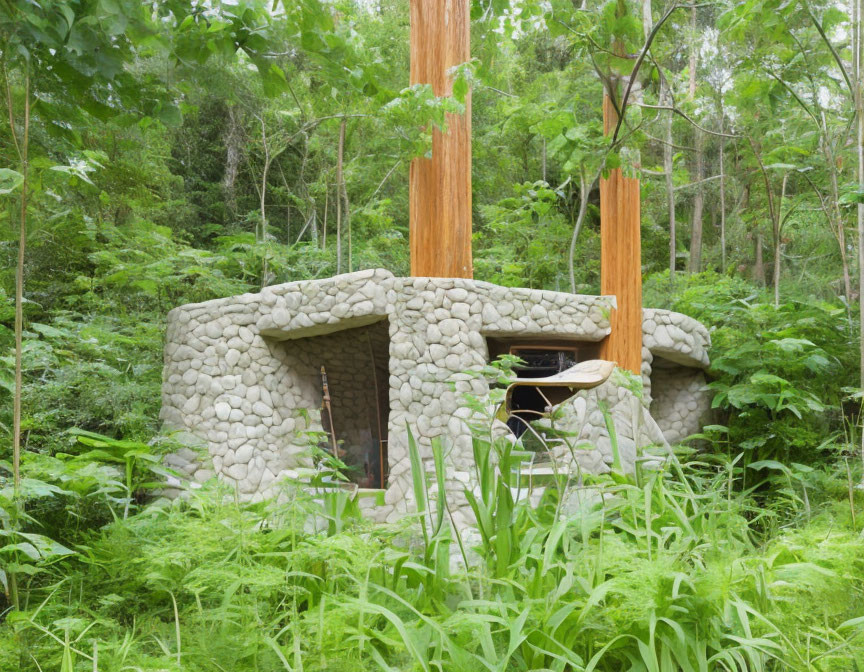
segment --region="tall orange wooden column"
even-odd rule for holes
[[[471,278],[473,274],[471,243],[472,226],[471,211],[471,105],[469,92],[464,115],[449,115],[447,133],[433,130],[432,157],[415,159],[410,166],[409,190],[410,250],[412,276],[455,277]],[[470,59],[470,0],[410,0],[410,83],[430,83],[436,96],[446,96],[452,94],[452,80],[447,74],[449,69]]]
[[[601,292],[605,295],[616,295],[618,307],[610,313],[611,332],[601,347],[601,358],[617,362],[618,366],[637,374],[641,374],[642,352],[642,285],[641,262],[640,207],[640,187],[638,179],[625,177],[619,167],[600,180],[601,242]],[[608,135],[614,131],[618,118],[616,111],[607,93],[603,103],[604,133]]]

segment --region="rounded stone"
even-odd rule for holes
[[[406,381],[401,386],[399,390],[399,399],[403,406],[404,407],[408,407],[411,403],[413,399],[413,391],[410,383]]]
[[[188,414],[194,413],[199,409],[201,398],[199,394],[195,394],[186,401],[183,406],[183,411]]]
[[[442,338],[442,333],[437,324],[429,324],[426,330],[426,337],[427,343],[440,343]]]
[[[250,461],[254,452],[254,448],[251,443],[246,443],[235,451],[234,456],[235,463],[239,463],[244,464]]]
[[[239,481],[245,479],[248,472],[248,466],[244,463],[237,463],[235,462],[225,470],[226,474],[233,479]]]
[[[470,316],[470,306],[466,303],[461,302],[457,302],[452,304],[451,311],[452,317],[462,320],[467,320]]]
[[[260,401],[255,401],[252,406],[252,410],[257,416],[262,417],[269,417],[273,415],[273,409],[264,403]]]
[[[460,321],[452,318],[441,320],[439,327],[442,335],[447,336],[455,336],[461,329],[462,325]]]

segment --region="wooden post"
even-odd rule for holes
[[[638,179],[625,177],[619,167],[600,180],[601,242],[601,292],[605,295],[615,295],[617,299],[617,309],[612,311],[610,316],[611,332],[601,347],[601,358],[617,362],[619,367],[629,370],[637,375],[641,374],[642,354],[642,292],[640,214],[640,188]],[[608,135],[613,132],[617,122],[617,113],[607,92],[603,102],[604,133]]]
[[[432,157],[416,159],[411,163],[409,185],[411,275],[418,276],[471,278],[473,274],[471,246],[472,223],[471,212],[471,105],[469,92],[464,115],[449,115],[447,134],[433,130]],[[470,0],[410,0],[410,83],[430,83],[436,96],[446,96],[452,94],[452,81],[447,73],[449,69],[470,59]]]

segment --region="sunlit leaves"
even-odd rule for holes
[[[5,194],[10,194],[22,185],[24,178],[22,174],[16,171],[2,167],[0,170],[0,195]]]
[[[418,156],[431,156],[431,143],[433,129],[446,130],[448,114],[462,114],[466,111],[464,104],[458,101],[457,97],[436,97],[430,84],[416,84],[402,90],[398,95],[381,108],[382,115],[396,131],[403,151],[411,158]],[[456,81],[464,81],[463,77]]]

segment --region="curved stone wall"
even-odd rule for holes
[[[191,450],[173,458],[175,466],[201,481],[215,473],[237,486],[242,496],[254,499],[269,495],[280,475],[309,463],[307,431],[320,431],[321,390],[315,373],[322,355],[309,352],[312,338],[384,322],[389,336],[386,388],[390,407],[387,425],[389,478],[384,507],[376,508],[376,518],[392,520],[408,511],[412,497],[406,426],[416,433],[424,459],[430,459],[430,440],[438,435],[448,437],[448,491],[457,518],[468,518],[464,489],[473,472],[471,438],[466,422],[473,414],[462,395],[488,395],[489,382],[471,374],[485,367],[489,358],[486,338],[546,338],[598,344],[609,332],[608,315],[615,298],[503,287],[468,279],[400,278],[380,269],[269,287],[259,292],[183,306],[169,312],[165,358],[162,418],[166,426],[195,436],[207,447],[213,463],[191,457]],[[650,383],[651,358],[658,356],[699,368],[707,365],[708,332],[692,319],[666,311],[646,311],[643,372]],[[338,347],[342,368],[352,364],[351,344],[343,339]]]
[[[651,376],[651,384],[653,395],[650,410],[667,441],[672,444],[680,442],[691,435],[701,432],[703,426],[710,419],[711,403],[710,397],[705,388],[706,384],[705,373],[700,369],[688,367],[660,358],[655,358]]]
[[[306,431],[320,429],[320,393],[302,360],[303,339],[389,320],[389,486],[381,516],[407,512],[410,484],[406,426],[412,426],[425,452],[432,437],[446,434],[451,441],[450,465],[455,497],[464,499],[462,482],[471,468],[471,438],[465,421],[471,412],[462,402],[462,394],[487,395],[489,383],[464,371],[479,370],[487,363],[486,335],[547,336],[597,342],[607,335],[610,298],[508,288],[462,279],[397,278],[385,270],[370,270],[317,281],[304,281],[266,288],[261,292],[180,307],[169,312],[163,383],[163,420],[169,428],[187,431],[207,443],[215,472],[236,485],[242,494],[254,499],[270,494],[270,486],[284,471],[308,464]],[[199,480],[212,474],[208,465],[192,460],[180,467]]]
[[[662,309],[644,308],[643,313],[643,347],[648,349],[654,356],[659,356],[684,366],[705,369],[709,366],[708,351],[711,343],[708,331],[700,322],[686,315]]]

